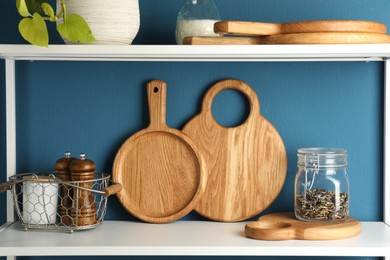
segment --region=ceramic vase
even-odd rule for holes
[[[90,27],[93,34],[97,41],[89,44],[131,44],[139,31],[140,23],[140,19],[139,4],[138,0],[66,0],[65,2],[67,14],[75,13],[83,17]],[[60,8],[61,0],[57,0],[57,13]],[[63,40],[67,43],[72,43],[65,39]],[[63,22],[60,18],[58,22]]]

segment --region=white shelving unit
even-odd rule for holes
[[[300,241],[296,240],[282,241],[261,241],[246,238],[244,232],[245,223],[218,223],[206,221],[183,221],[167,224],[152,224],[124,221],[107,221],[101,226],[93,230],[82,232],[67,233],[23,231],[18,224],[14,224],[2,232],[0,236],[0,253],[7,254],[47,256],[56,255],[116,255],[131,255],[138,256],[153,255],[218,256],[276,256],[280,255],[311,256],[381,256],[390,255],[390,227],[378,222],[363,222],[362,232],[359,236],[348,239],[328,241]]]
[[[335,241],[258,241],[245,238],[243,233],[245,223],[220,223],[204,221],[180,221],[164,225],[157,225],[135,222],[105,221],[103,225],[94,230],[73,233],[29,232],[22,231],[18,223],[14,223],[13,203],[9,192],[7,196],[7,217],[8,223],[0,227],[0,255],[8,256],[69,255],[223,255],[262,256],[270,255],[309,256],[380,256],[390,258],[390,137],[390,110],[390,79],[390,51],[390,45],[382,44],[373,44],[369,45],[276,45],[254,46],[194,46],[150,45],[116,46],[82,45],[52,45],[47,48],[42,48],[29,45],[0,45],[0,58],[5,60],[6,77],[7,177],[16,174],[15,62],[19,60],[94,61],[202,62],[277,62],[300,61],[304,62],[317,61],[380,61],[385,63],[384,132],[384,170],[383,174],[384,188],[384,222],[363,222],[361,234],[353,238]]]

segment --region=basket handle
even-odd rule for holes
[[[103,196],[106,197],[108,197],[117,193],[121,191],[122,189],[122,185],[119,183],[113,183],[113,184],[101,190],[104,192]]]
[[[1,183],[0,186],[0,193],[5,192],[8,190],[11,190],[11,182],[9,181],[5,183]]]

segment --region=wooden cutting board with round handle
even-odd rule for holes
[[[145,129],[140,131],[128,138],[120,148],[115,158],[113,166],[113,181],[122,184],[122,190],[116,194],[120,202],[127,211],[136,217],[144,221],[154,223],[165,223],[174,221],[182,217],[191,211],[202,194],[206,185],[205,165],[195,143],[181,131],[166,126],[166,84],[158,79],[147,83],[150,120],[150,125]]]
[[[185,125],[183,131],[196,142],[207,166],[207,181],[206,189],[198,203],[195,207],[195,211],[207,218],[218,221],[231,222],[245,220],[261,212],[273,202],[279,193],[284,183],[287,169],[287,159],[285,147],[279,134],[272,124],[260,114],[260,103],[254,90],[247,84],[239,80],[229,79],[217,83],[209,89],[204,98],[201,113],[196,116]],[[228,128],[217,123],[212,114],[212,103],[215,96],[220,92],[227,89],[235,89],[245,94],[248,99],[250,106],[249,115],[245,122],[236,127]]]
[[[262,36],[282,34],[303,33],[341,32],[367,33],[386,34],[387,32],[387,28],[385,24],[372,21],[350,20],[316,20],[312,21],[303,21],[283,23],[266,23],[260,22],[238,21],[222,21],[215,23],[214,30],[216,33],[223,34],[243,35],[250,36]]]
[[[224,37],[202,36],[185,37],[183,40],[183,44],[194,45],[247,45],[270,44],[383,44],[390,43],[390,36],[385,34],[365,33],[348,33],[337,32],[333,33],[305,33],[283,34],[258,37]]]
[[[294,239],[299,240],[331,240],[349,238],[358,235],[361,230],[361,223],[357,220],[350,217],[344,221],[332,222],[311,222],[301,221],[295,218],[294,213],[291,212],[287,213],[275,213],[266,215],[259,218],[258,221],[248,223],[245,227],[245,232],[247,237],[260,240],[290,240]]]

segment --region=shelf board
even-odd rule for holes
[[[206,45],[189,46],[185,45],[81,45],[51,45],[47,48],[27,45],[8,44],[10,45],[1,44],[0,47],[0,58],[4,59],[23,60],[65,60],[88,61],[204,61],[241,61],[245,62],[256,61],[369,61],[381,61],[390,57],[390,44],[329,44],[295,45]]]
[[[236,223],[225,223],[206,221],[183,221],[167,224],[153,224],[125,221],[106,221],[100,226],[93,230],[77,231],[73,233],[46,232],[33,230],[24,231],[18,222],[3,229],[0,233],[0,251],[3,256],[47,256],[62,255],[66,256],[75,255],[83,256],[88,255],[130,255],[134,256],[159,255],[230,256],[283,256],[287,255],[294,256],[390,256],[390,227],[382,222],[362,222],[362,233],[353,238],[329,241],[300,241],[296,240],[282,241],[263,241],[246,238],[244,232],[246,222]]]

